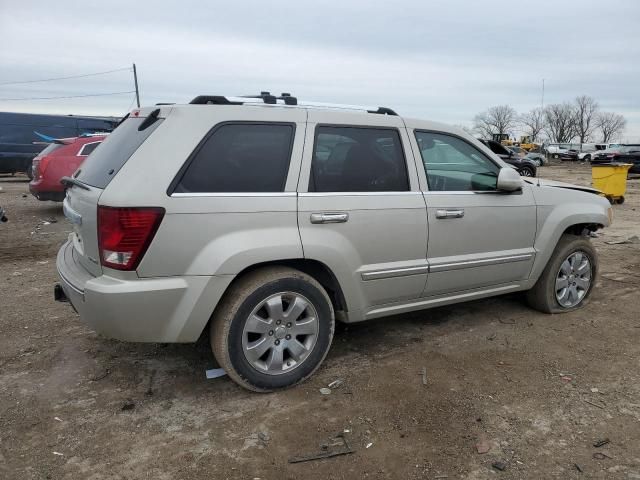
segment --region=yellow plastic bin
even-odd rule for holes
[[[601,191],[604,196],[612,203],[623,204],[626,191],[627,172],[631,168],[632,164],[622,163],[608,163],[604,164],[596,164],[592,165],[592,183],[593,187]]]

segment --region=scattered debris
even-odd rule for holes
[[[367,449],[371,447],[373,444],[372,442],[369,442],[366,446],[365,448]]]
[[[25,193],[23,193],[22,196],[22,198],[27,198],[28,195]]]
[[[503,324],[511,325],[515,325],[516,324],[516,320],[514,319],[499,319],[499,322]]]
[[[484,436],[480,436],[482,437],[479,437],[478,441],[475,446],[478,454],[484,454],[488,453],[491,449],[491,443]]]
[[[135,404],[132,400],[128,400],[122,405],[121,410],[123,411],[127,411],[132,410],[135,408]]]
[[[260,432],[258,433],[258,437],[262,442],[266,443],[270,441],[271,439],[271,437],[269,433],[265,432]]]
[[[492,463],[492,467],[497,470],[502,471],[504,471],[505,470],[507,466],[505,462],[501,461],[497,461]]]
[[[330,388],[320,388],[319,391],[322,395],[330,395],[332,391],[331,390]]]
[[[62,420],[58,417],[54,417],[54,421],[55,420],[59,422],[62,422]]]
[[[585,403],[587,403],[591,405],[601,409],[605,409],[605,407],[601,405],[595,403],[585,399],[583,399]]]
[[[444,474],[442,475],[437,475],[433,478],[436,479],[444,479],[448,478],[448,475]]]
[[[423,385],[427,385],[427,371],[426,367],[423,367],[422,372],[422,381]]]
[[[579,464],[575,463],[574,462],[574,466],[578,472],[583,473],[583,469],[582,468]]]
[[[328,385],[328,388],[333,389],[339,388],[344,383],[342,379],[336,379]]]
[[[589,390],[593,393],[598,393],[599,391],[599,389],[597,388],[592,388]]]
[[[226,375],[226,373],[223,368],[219,368],[215,369],[212,369],[206,370],[206,378],[209,379],[213,379],[221,377]]]
[[[492,341],[497,337],[497,333],[492,333],[491,335],[487,336],[487,340]]]
[[[594,459],[603,460],[609,458],[613,458],[601,452],[597,452],[592,455],[592,456]]]
[[[593,443],[593,446],[597,448],[598,448],[610,443],[610,439],[609,438],[606,438],[598,440],[597,441]]]
[[[567,382],[567,383],[572,381],[572,377],[565,375],[566,376],[562,376],[561,379],[566,382]]]
[[[636,244],[640,243],[640,238],[636,235],[635,235],[623,240],[616,240],[606,241],[605,243],[609,245],[631,244]]]
[[[99,375],[97,375],[92,377],[91,376],[89,380],[93,382],[101,380],[108,376],[110,374],[110,370],[108,367],[104,372]]]
[[[289,463],[297,463],[328,458],[336,456],[350,454],[356,452],[350,446],[344,433],[339,433],[333,440],[339,441],[331,445],[322,445],[322,451],[317,453],[296,457],[290,457],[288,460]],[[334,448],[329,449],[330,446]]]
[[[59,456],[64,456],[64,454],[59,452],[53,451],[53,454]]]

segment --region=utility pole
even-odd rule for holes
[[[133,71],[135,87],[135,88],[137,107],[140,108],[140,104],[139,89],[138,85],[137,72],[135,63],[133,63]]]
[[[545,80],[543,77],[542,82],[542,93],[541,104],[541,108],[544,109],[544,98],[545,84]],[[135,64],[134,66],[134,73],[135,71]]]

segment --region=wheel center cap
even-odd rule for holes
[[[280,326],[278,326],[275,330],[274,335],[276,339],[280,339],[284,338],[286,334],[286,330],[284,327]]]

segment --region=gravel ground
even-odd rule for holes
[[[39,202],[29,195],[24,177],[0,177],[0,201],[10,220],[0,226],[0,479],[17,479],[353,479],[530,479],[553,478],[640,479],[640,317],[638,310],[640,243],[617,243],[639,234],[640,179],[628,180],[627,202],[615,206],[615,224],[593,239],[601,258],[601,275],[590,304],[580,311],[558,316],[543,315],[526,307],[519,295],[500,297],[338,328],[331,352],[321,369],[310,380],[294,389],[274,394],[251,394],[224,378],[205,380],[205,369],[215,367],[205,339],[195,345],[129,344],[101,338],[82,324],[69,306],[53,302],[52,287],[55,282],[55,253],[71,229],[57,204]],[[588,166],[558,164],[541,168],[543,177],[589,185]],[[289,457],[336,449],[341,431],[355,453],[291,465]],[[329,395],[321,395],[318,390],[338,378],[344,382]],[[597,448],[593,443],[606,438],[610,442]],[[491,465],[501,461],[503,472]]]

